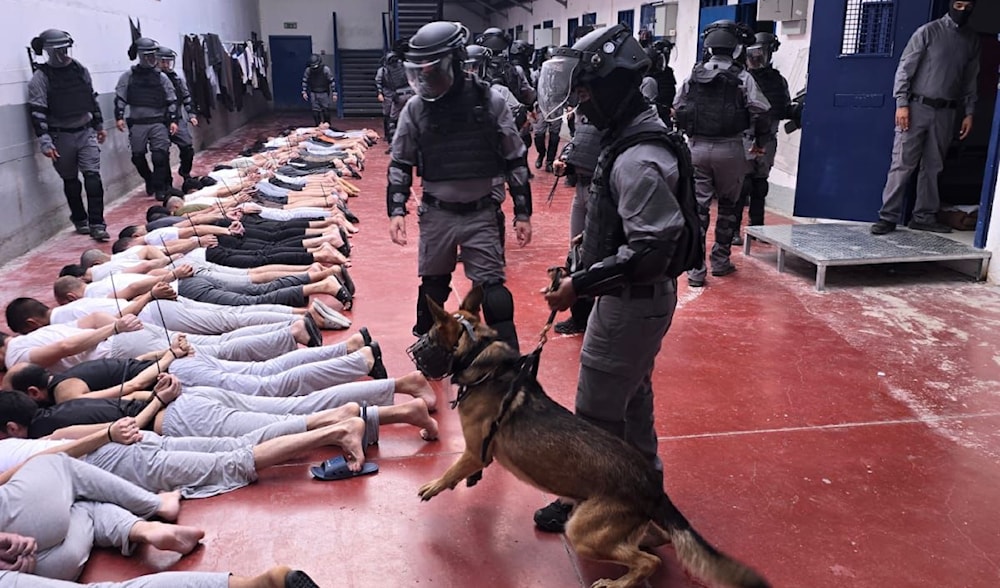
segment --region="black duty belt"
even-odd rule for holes
[[[676,290],[676,282],[673,278],[662,282],[641,284],[632,284],[623,288],[620,292],[609,294],[609,295],[618,297],[636,299],[650,299],[655,297],[660,294],[672,292]]]
[[[430,207],[450,212],[461,213],[470,213],[489,208],[494,208],[499,205],[490,194],[475,201],[469,202],[457,202],[443,201],[429,194],[424,193],[422,196],[422,203]]]
[[[169,121],[164,117],[161,116],[159,117],[128,118],[127,117],[126,122],[129,126],[135,125],[150,124],[169,124]]]
[[[936,109],[953,109],[957,108],[959,104],[958,101],[925,97],[918,95],[911,95],[911,100],[918,102]]]
[[[91,125],[85,125],[77,127],[55,127],[51,126],[47,129],[51,132],[60,133],[74,133],[83,131],[88,129]]]

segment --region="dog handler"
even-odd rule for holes
[[[638,86],[651,61],[626,27],[618,25],[590,32],[569,48],[556,48],[554,57],[543,64],[538,83],[538,100],[543,117],[559,117],[567,103],[578,103],[577,111],[599,130],[607,132],[607,147],[598,161],[583,232],[581,269],[561,281],[557,290],[545,296],[552,310],[566,310],[581,295],[597,297],[585,331],[575,409],[578,416],[628,442],[661,471],[654,425],[651,375],[660,345],[671,323],[676,303],[676,279],[667,274],[685,229],[685,218],[677,198],[682,181],[690,185],[690,170],[682,171],[677,154],[684,147],[678,136],[671,139],[655,108],[645,103]],[[573,505],[557,501],[535,513],[535,523],[543,531],[562,532]]]
[[[420,229],[418,272],[421,278],[413,334],[420,337],[430,329],[434,321],[425,298],[429,297],[442,306],[450,293],[451,275],[456,266],[459,246],[467,278],[484,290],[483,311],[486,322],[497,331],[500,339],[518,350],[513,298],[505,283],[503,214],[500,205],[505,196],[504,183],[505,176],[514,204],[515,219],[513,226],[520,247],[530,243],[532,203],[524,146],[505,100],[474,76],[463,71],[469,32],[461,23],[440,21],[423,25],[411,39],[404,63],[409,82],[420,99],[409,99],[401,113],[392,144],[392,159],[388,169],[387,204],[392,242],[406,245],[405,207],[410,194],[414,167],[422,179],[423,197],[418,213]]]

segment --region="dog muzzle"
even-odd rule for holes
[[[419,371],[427,378],[433,380],[439,380],[454,374],[455,353],[458,343],[454,347],[449,348],[431,339],[430,334],[428,333],[423,335],[407,349],[407,353]],[[462,315],[454,315],[455,319],[460,323],[473,343],[477,342],[473,327]]]

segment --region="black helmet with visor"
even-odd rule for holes
[[[470,35],[468,29],[459,22],[437,21],[424,25],[409,39],[409,47],[405,54],[404,64],[408,82],[416,94],[426,101],[436,101],[445,95],[453,86],[456,75],[460,75],[468,54],[465,47]]]

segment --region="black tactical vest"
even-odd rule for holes
[[[315,68],[310,68],[309,71],[307,83],[310,91],[317,93],[325,93],[330,91],[330,85],[332,81],[326,74],[326,68],[323,66]]]
[[[647,123],[629,129],[603,149],[598,161],[590,191],[583,240],[581,247],[579,269],[585,269],[606,258],[615,255],[620,247],[627,244],[622,218],[618,214],[617,205],[611,194],[610,182],[611,172],[617,157],[630,147],[643,143],[655,143],[663,145],[676,157],[678,166],[678,177],[676,198],[685,221],[685,229],[678,241],[665,274],[669,277],[676,277],[685,271],[704,266],[704,247],[697,210],[694,183],[694,170],[689,150],[683,138],[679,134],[670,132],[660,124]]]
[[[666,66],[665,70],[656,72],[651,75],[656,82],[658,93],[655,103],[659,105],[663,105],[668,107],[672,106],[676,93],[676,80],[672,68]]]
[[[578,175],[591,177],[594,173],[601,150],[601,138],[604,133],[592,125],[581,120],[577,124],[575,134],[571,144],[572,148],[568,150],[567,162],[575,167]]]
[[[434,102],[422,101],[419,106],[421,110],[417,124],[419,131],[417,141],[419,150],[417,172],[426,181],[440,181],[497,177],[505,171],[504,160],[500,154],[500,134],[497,120],[490,112],[489,87],[474,78],[466,77],[460,89]]]
[[[409,84],[406,77],[405,68],[402,62],[395,60],[384,65],[384,74],[383,83],[390,91],[396,91],[408,88]]]
[[[94,89],[84,76],[84,67],[75,60],[65,67],[53,67],[47,63],[39,66],[45,74],[48,80],[48,87],[47,102],[50,115],[59,118],[72,118],[92,111],[94,107]]]
[[[777,123],[780,119],[786,118],[790,100],[786,83],[780,72],[772,67],[764,68],[750,71],[755,81],[771,105],[770,115],[773,122]]]
[[[167,95],[161,83],[161,73],[158,69],[133,66],[131,75],[127,90],[126,99],[128,104],[133,107],[144,107],[166,109],[167,105]]]
[[[742,89],[742,82],[739,77],[740,68],[734,65],[727,69],[716,72],[709,72],[701,63],[695,67],[689,83],[689,90],[684,105],[677,110],[677,121],[679,126],[692,136],[713,137],[735,137],[740,135],[750,127],[750,115]]]

